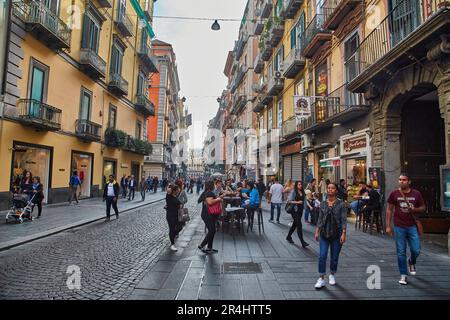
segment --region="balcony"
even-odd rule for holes
[[[139,94],[135,96],[135,104],[134,102],[135,109],[146,117],[153,116],[155,115],[155,106],[145,95]]]
[[[355,55],[345,63],[349,64],[354,63],[355,77],[348,85],[349,90],[356,92],[364,92],[370,83],[376,87],[381,88],[390,77],[395,70],[400,70],[411,63],[411,53],[414,53],[414,61],[420,61],[426,57],[431,45],[436,44],[437,52],[441,52],[438,46],[444,46],[444,40],[439,37],[444,34],[448,33],[450,29],[450,2],[446,0],[404,0],[397,5],[382,21],[360,44],[356,51]],[[433,59],[431,50],[429,58]],[[422,10],[427,7],[427,11]]]
[[[261,19],[256,19],[256,21],[254,23],[254,30],[253,30],[255,35],[261,35],[264,29],[264,21]],[[257,15],[258,17],[258,14]]]
[[[93,49],[82,48],[80,51],[80,63],[81,67],[84,71],[86,73],[94,79],[105,78],[106,72],[106,63]]]
[[[131,20],[126,14],[125,12],[120,12],[122,11],[117,10],[115,15],[114,22],[114,23],[118,29],[124,37],[132,37],[133,35],[133,24]]]
[[[17,106],[19,110],[19,120],[27,125],[31,126],[39,130],[52,131],[56,131],[61,129],[61,117],[62,111],[59,109],[39,101],[31,99],[19,99]]]
[[[290,52],[284,61],[284,72],[283,74],[286,78],[293,79],[297,76],[300,71],[305,67],[305,63],[306,63],[304,58],[301,54],[301,50],[297,48],[293,48]]]
[[[108,84],[108,89],[113,93],[118,96],[128,95],[128,83],[121,75],[116,73],[112,73],[111,75],[110,73],[110,80]]]
[[[284,33],[284,23],[281,19],[277,18],[273,19],[275,20],[272,20],[271,26],[269,30],[269,40],[272,47],[276,47],[278,45],[282,38]]]
[[[273,49],[269,40],[267,39],[261,39],[264,41],[260,41],[259,45],[261,57],[263,61],[269,61],[270,57],[272,56],[273,50]]]
[[[151,143],[152,147],[152,152],[149,156],[145,156],[144,159],[145,162],[158,163],[164,163],[164,152],[163,148],[164,148],[163,144],[153,143]]]
[[[307,27],[300,39],[300,45],[302,49],[302,55],[307,58],[312,58],[321,46],[327,42],[331,40],[332,36],[330,31],[323,28],[323,24],[325,19],[325,15],[321,14],[316,14]]]
[[[239,60],[243,53],[245,45],[248,39],[248,35],[246,33],[242,33],[244,34],[241,34],[238,40],[238,41],[235,42],[235,49],[234,47],[235,56],[236,60]]]
[[[101,132],[102,126],[98,124],[92,122],[88,120],[82,119],[77,119],[75,125],[75,133],[80,139],[88,141],[100,141],[101,139]]]
[[[97,0],[98,6],[98,7],[103,8],[111,8],[112,6],[111,4],[111,0]]]
[[[325,14],[324,24],[323,27],[328,30],[336,30],[340,24],[350,12],[358,6],[362,2],[359,0],[325,0],[322,6],[322,8]]]
[[[269,79],[267,87],[268,93],[271,96],[276,96],[283,90],[284,84],[284,78],[280,77],[274,77],[274,76]]]
[[[243,64],[238,70],[235,80],[235,84],[236,88],[239,87],[239,86],[241,83],[247,70],[247,66]]]
[[[264,67],[264,62],[261,57],[259,53],[255,59],[254,66],[254,72],[258,74],[259,74],[263,71]]]
[[[260,13],[260,17],[264,19],[269,18],[271,12],[273,7],[273,1],[271,0],[261,0],[258,2],[257,9],[258,9]]]
[[[71,30],[64,21],[60,19],[56,13],[55,13],[42,2],[36,1],[29,2],[27,1],[20,1],[12,3],[13,14],[25,23],[26,29],[34,35],[38,39],[54,50],[66,48],[70,48],[71,38]]]
[[[303,0],[285,0],[284,7],[285,8],[284,10],[285,14],[284,15],[286,19],[293,19],[296,15],[298,11],[303,3]]]
[[[260,112],[269,104],[273,101],[273,96],[269,95],[266,90],[263,89],[267,86],[264,84],[263,83],[261,90],[259,90],[258,95],[255,101],[255,105],[252,111],[257,113]]]
[[[231,112],[232,115],[237,115],[242,111],[245,106],[247,102],[247,96],[245,95],[235,95],[234,103]]]
[[[366,114],[370,112],[370,106],[366,103],[362,94],[358,94],[352,93],[347,89],[347,85],[343,85],[325,97],[315,99],[311,106],[311,117],[302,120],[300,124],[300,130],[304,133],[308,133],[319,132],[331,128],[336,125],[344,123]]]
[[[292,117],[283,122],[282,130],[281,134],[283,139],[287,139],[294,135],[299,133],[296,116]]]
[[[146,71],[152,73],[157,73],[159,72],[157,66],[157,65],[150,53],[150,47],[145,43],[141,43],[141,44],[137,52],[138,57],[140,60]]]

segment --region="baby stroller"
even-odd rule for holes
[[[8,223],[10,219],[14,219],[16,222],[23,223],[24,219],[33,220],[32,214],[33,205],[34,205],[33,201],[37,193],[34,193],[31,199],[28,201],[28,195],[15,193],[13,194],[12,205],[11,209],[7,212],[6,217],[6,223]]]

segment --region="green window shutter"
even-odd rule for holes
[[[291,45],[291,49],[295,48],[296,46],[296,27],[295,27],[291,29],[290,37]]]
[[[87,14],[84,14],[83,21],[82,43],[81,47],[84,48],[89,48],[90,37],[91,21]]]

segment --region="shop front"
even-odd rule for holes
[[[81,184],[78,191],[80,198],[88,198],[92,197],[92,191],[93,169],[93,161],[94,155],[90,153],[79,152],[77,151],[72,151],[72,155],[71,168],[70,172],[77,171],[79,177],[81,181]]]
[[[119,183],[121,177],[117,177],[117,160],[113,159],[104,159],[103,164],[103,187],[104,187],[109,178],[110,175],[113,175]]]
[[[298,181],[302,180],[303,164],[302,154],[300,153],[301,149],[301,142],[299,141],[293,144],[282,146],[280,146],[280,153],[282,157],[283,178],[284,182],[288,181],[290,179],[293,181]]]
[[[46,203],[49,201],[49,188],[51,188],[51,172],[53,152],[53,148],[48,146],[36,145],[20,142],[13,142],[13,148],[12,161],[11,186],[20,186],[21,181],[27,172],[31,172],[32,176],[40,177],[41,184],[43,185],[44,198],[43,202]]]
[[[356,185],[360,182],[368,182],[368,169],[371,163],[370,158],[370,154],[367,131],[367,130],[362,130],[353,134],[342,136],[340,140],[340,157],[342,165],[342,176],[346,181],[348,185]]]

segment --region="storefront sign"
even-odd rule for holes
[[[307,118],[311,116],[311,101],[310,97],[304,96],[295,96],[293,97],[294,101],[294,111],[297,118],[298,119]]]
[[[285,155],[293,154],[295,153],[299,153],[301,150],[301,142],[297,142],[297,143],[285,146],[280,146],[280,154],[284,156]]]
[[[350,152],[356,149],[359,149],[366,148],[367,144],[367,140],[366,137],[358,137],[360,138],[352,139],[347,139],[343,141],[343,147],[345,152]]]

